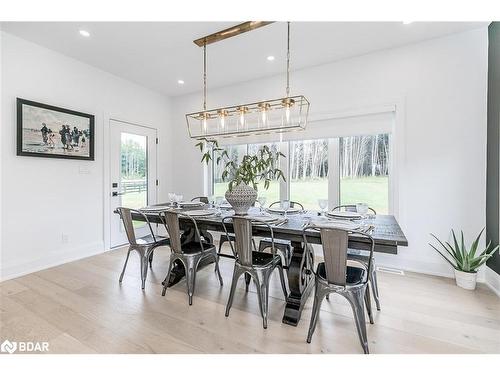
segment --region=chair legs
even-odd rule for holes
[[[125,262],[121,273],[119,278],[119,282],[122,282],[129,258],[131,252],[135,250],[138,253],[140,261],[141,288],[144,289],[148,271],[148,264],[151,265],[152,260],[153,256],[154,248],[138,248],[131,245],[128,250]]]
[[[259,307],[263,321],[263,329],[267,328],[269,289],[269,281],[271,274],[275,268],[279,268],[281,283],[285,297],[287,296],[286,283],[285,285],[283,270],[281,266],[277,266],[272,268],[258,269],[244,269],[235,262],[230,292],[226,308],[225,316],[228,317],[232,305],[237,283],[241,275],[245,273],[245,278],[249,280],[253,279],[257,292]]]
[[[362,346],[365,354],[369,354],[366,329],[366,325],[364,307],[364,297],[366,294],[366,289],[367,288],[363,287],[344,294],[344,295],[350,303],[353,310],[354,317],[359,339]]]
[[[194,257],[189,257],[188,259],[187,257],[186,277],[187,291],[188,295],[189,305],[192,305],[193,294],[194,292],[196,275],[196,271],[198,264],[197,259],[194,259]]]
[[[251,281],[251,275],[247,273],[245,273],[245,280],[246,287],[245,289],[247,293],[249,289],[249,285]]]
[[[142,254],[140,255],[141,267],[141,285],[142,289],[145,289],[145,284],[147,276],[148,268],[148,257]]]
[[[233,274],[230,292],[228,300],[226,307],[225,316],[227,317],[229,316],[229,312],[231,308],[233,301],[235,291],[238,280],[241,275],[244,271],[236,264],[235,264],[233,272]]]
[[[369,318],[370,324],[374,324],[371,302],[370,291],[369,283],[367,283],[366,286],[366,291],[364,297],[366,307]]]
[[[221,235],[219,241],[218,255],[219,254],[221,254],[223,244],[228,241],[227,237],[223,235]]]
[[[173,264],[175,260],[180,260],[185,269],[186,277],[186,283],[189,305],[192,305],[196,279],[196,274],[200,261],[211,256],[215,261],[215,270],[221,286],[223,286],[223,281],[219,267],[219,258],[215,249],[215,247],[212,252],[201,253],[197,255],[193,255],[189,256],[172,253],[170,258],[170,262],[167,274],[163,284],[162,296],[165,296]]]
[[[123,278],[126,268],[128,262],[131,249],[129,248],[123,268],[121,274],[119,278],[119,282],[121,283],[123,279]]]
[[[164,281],[163,284],[162,296],[165,296],[168,285],[170,278],[171,270],[174,262],[174,258],[175,257],[171,256],[168,268],[168,271]]]
[[[149,257],[149,264],[150,268],[152,268],[152,264],[154,252],[152,251]]]
[[[307,343],[311,343],[313,333],[314,333],[319,315],[321,305],[323,298],[327,295],[320,284],[316,283],[315,288],[315,292],[312,311],[311,319],[307,339]]]
[[[261,275],[255,274],[257,275],[252,275],[254,280],[255,286],[256,286],[260,309],[263,320],[263,329],[267,329],[268,304],[269,288],[269,284],[268,275],[265,273],[261,273]]]
[[[221,286],[223,286],[223,280],[220,272],[219,261],[219,256],[216,254],[214,254],[215,264],[215,271],[217,275]]]
[[[380,303],[378,287],[377,274],[376,270],[374,265],[372,265],[372,269],[369,275],[369,280],[371,284],[372,288],[373,298],[374,298],[377,310],[380,311]]]
[[[369,308],[369,299],[367,287],[367,283],[366,286],[350,290],[339,292],[340,291],[335,292],[344,296],[350,304],[352,308],[355,322],[359,339],[365,354],[369,354],[366,329],[365,313],[364,310],[366,302],[367,309],[369,309],[370,323],[372,320],[371,308]],[[307,342],[310,343],[316,326],[322,301],[324,297],[328,295],[331,291],[316,281],[315,295],[314,298],[312,314],[307,338]]]

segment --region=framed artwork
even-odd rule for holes
[[[24,156],[44,157],[86,160],[94,160],[94,115],[79,112],[49,105],[17,98],[17,156]]]

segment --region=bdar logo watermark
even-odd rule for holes
[[[0,346],[0,352],[12,354],[16,352],[49,352],[49,342],[36,342],[26,341],[28,342],[21,341],[17,342],[8,340],[5,340]]]
[[[1,352],[5,352],[10,354],[14,353],[17,349],[17,342],[10,342],[9,340],[5,340],[0,346],[0,350]]]

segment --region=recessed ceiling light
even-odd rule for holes
[[[79,30],[80,35],[84,37],[89,37],[90,35],[91,34],[87,31],[82,29],[83,30]]]
[[[275,57],[271,55],[267,57],[267,60],[270,61],[274,61],[275,59]]]
[[[177,81],[179,85],[183,85],[185,83],[184,80],[179,80]]]
[[[405,25],[408,25],[414,22],[412,21],[403,21],[404,26]]]

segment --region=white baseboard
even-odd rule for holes
[[[74,248],[53,253],[36,259],[19,261],[12,264],[2,264],[2,267],[0,271],[0,282],[18,277],[45,269],[57,266],[66,263],[99,254],[104,252],[104,241],[99,241],[97,242]]]
[[[485,282],[488,287],[499,297],[500,297],[500,275],[498,274],[490,268],[486,266],[485,271]]]

